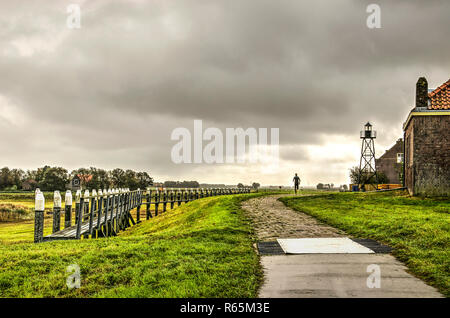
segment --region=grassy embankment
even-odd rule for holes
[[[261,278],[261,271],[257,255],[252,247],[253,239],[251,226],[240,208],[240,201],[263,194],[240,195],[213,197],[194,201],[124,231],[118,237],[72,241],[55,241],[38,244],[17,242],[24,239],[15,240],[9,233],[7,242],[0,245],[0,297],[255,297]],[[67,289],[66,282],[68,275],[66,269],[69,264],[78,264],[81,269],[81,289]],[[26,227],[26,222],[17,224],[16,230],[21,227]],[[32,240],[32,232],[27,231],[28,239]]]
[[[450,294],[450,200],[446,198],[439,199],[410,197],[404,192],[387,192],[385,193],[343,193],[306,197],[288,197],[279,199],[293,209],[309,214],[328,224],[344,230],[353,236],[378,240],[394,248],[393,254],[407,265],[411,272],[436,287],[449,298]]]

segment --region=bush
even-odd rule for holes
[[[8,204],[0,204],[0,222],[16,221],[30,219],[32,216],[32,209],[20,205]]]

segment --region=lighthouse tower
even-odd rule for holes
[[[372,130],[372,125],[368,122],[364,125],[364,130],[360,132],[360,138],[362,139],[361,156],[360,160],[358,180],[358,184],[360,188],[365,189],[365,184],[369,183],[370,184],[374,183],[378,185],[378,179],[375,162],[375,146],[374,141],[376,138],[376,131]]]

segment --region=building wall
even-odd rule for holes
[[[411,194],[417,195],[446,196],[450,195],[450,146],[448,142],[450,139],[450,116],[442,115],[434,115],[430,116],[414,116],[406,128],[405,133],[405,184]]]
[[[383,172],[389,179],[389,183],[394,184],[399,184],[401,183],[399,175],[401,167],[401,164],[397,163],[397,153],[403,153],[403,142],[401,139],[396,142],[396,144],[384,153],[380,158],[376,159],[376,166],[377,172]]]
[[[404,176],[405,180],[405,184],[410,194],[413,194],[414,182],[413,165],[412,167],[413,160],[412,162],[413,152],[413,130],[415,118],[413,117],[407,127],[404,138],[405,146],[405,155],[404,153],[405,167]]]

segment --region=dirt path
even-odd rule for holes
[[[298,238],[321,237],[342,237],[347,235],[343,232],[320,222],[314,218],[306,214],[294,211],[286,206],[281,202],[277,200],[282,195],[270,196],[260,198],[255,198],[243,202],[242,207],[253,222],[257,237],[259,241],[273,241],[277,238]]]

